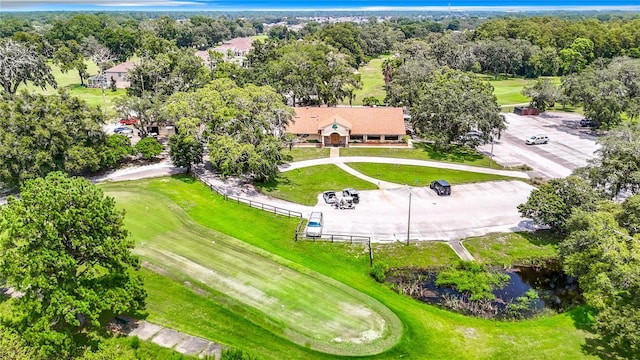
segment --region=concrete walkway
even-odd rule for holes
[[[447,243],[460,258],[461,260],[472,261],[474,260],[473,256],[470,253],[463,245],[461,241],[457,240],[451,240],[453,241],[448,241]]]
[[[207,357],[216,359],[220,359],[225,346],[197,337],[189,335],[142,320],[138,320],[125,317],[120,317],[131,321],[121,331],[128,336],[137,336],[140,340],[152,342],[160,346],[171,349],[181,354],[203,358]],[[112,326],[117,326],[117,320],[113,320]]]
[[[331,164],[337,165],[352,162],[357,162],[378,163],[422,166],[435,168],[456,170],[480,173],[506,176],[524,179],[529,179],[529,175],[523,172],[517,171],[493,169],[468,165],[442,162],[411,159],[376,157],[339,157],[308,160],[284,164],[279,167],[280,171],[284,172],[296,169],[313,166]]]

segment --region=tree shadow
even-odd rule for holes
[[[195,177],[189,174],[175,174],[171,176],[171,178],[187,184],[192,184],[198,181]]]
[[[524,232],[520,235],[533,245],[539,246],[552,245],[558,245],[563,238],[563,236],[554,231],[547,229],[543,229],[530,232]]]
[[[273,180],[266,182],[254,182],[254,186],[262,192],[272,192],[278,190],[279,187],[293,184],[290,179],[285,177],[279,176]]]
[[[483,159],[483,155],[474,149],[465,146],[453,145],[447,148],[440,148],[428,143],[413,143],[414,147],[427,153],[429,157],[434,160],[441,161],[457,162],[461,163],[466,162],[474,162]]]

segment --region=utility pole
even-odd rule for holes
[[[409,204],[408,213],[407,236],[407,245],[409,245],[410,239],[410,227],[411,209],[411,191],[409,191]]]

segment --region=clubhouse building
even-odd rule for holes
[[[369,145],[382,144],[402,144],[402,138],[406,133],[402,108],[396,107],[296,107],[294,117],[288,126],[285,132],[294,134],[305,143],[318,143],[321,147],[328,146],[335,146],[346,147],[356,144],[365,144]]]

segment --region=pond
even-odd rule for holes
[[[509,276],[509,282],[502,288],[491,291],[495,296],[494,300],[469,301],[469,295],[461,293],[450,287],[439,287],[434,284],[439,271],[431,269],[393,269],[387,275],[387,280],[397,292],[405,294],[423,302],[435,305],[466,314],[488,318],[504,319],[521,318],[529,318],[545,311],[562,312],[582,303],[582,296],[576,279],[565,274],[557,265],[552,264],[543,268],[533,267],[515,266],[505,270],[495,268],[491,270],[501,272]],[[529,290],[535,290],[534,294]]]

